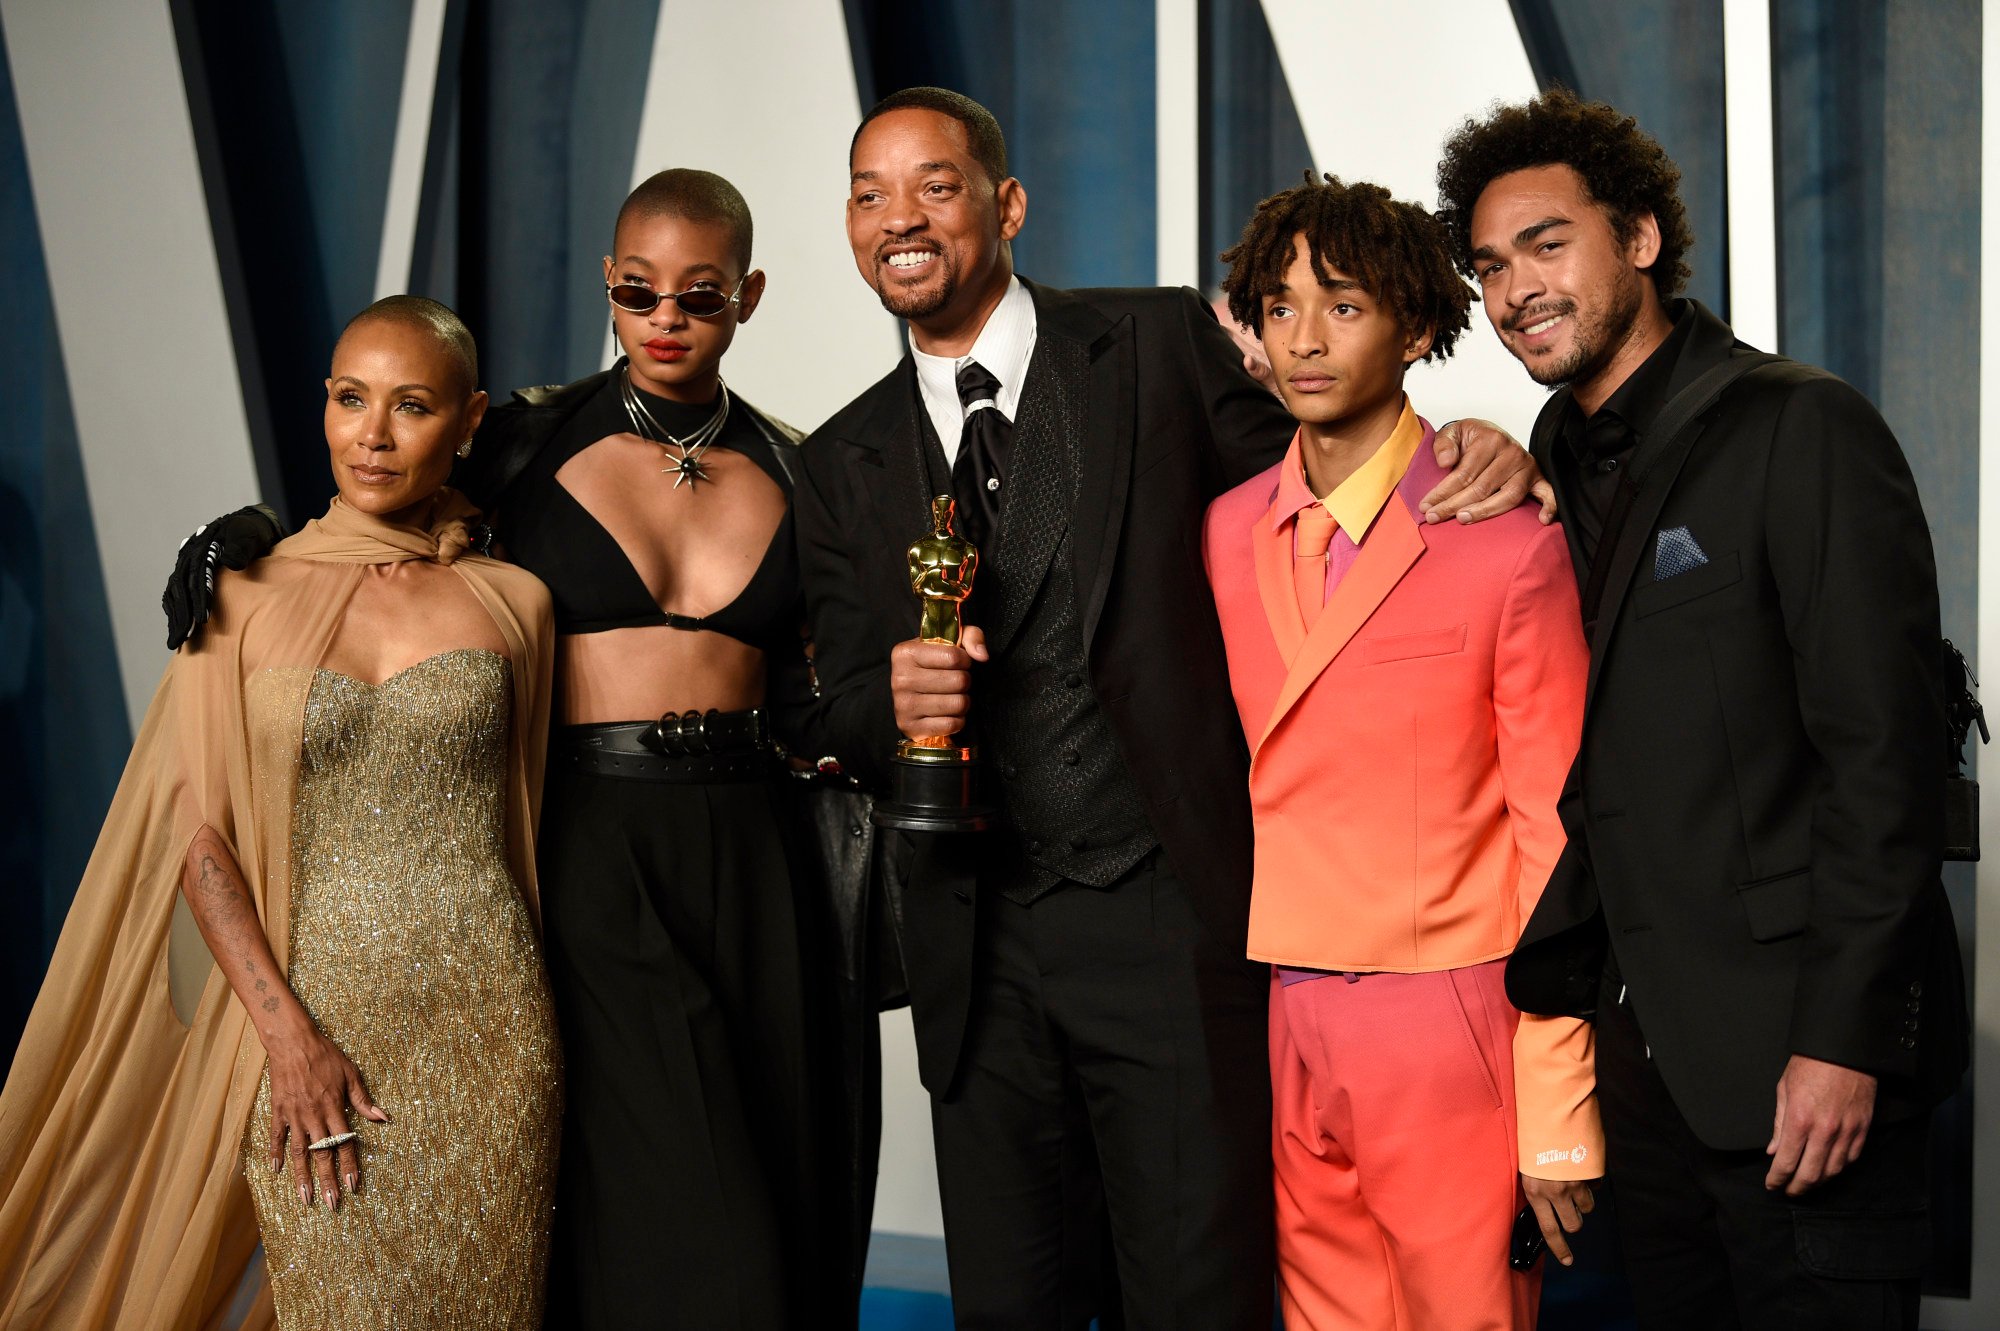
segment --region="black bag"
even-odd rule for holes
[[[1976,724],[1983,744],[1990,741],[1990,733],[1975,691],[1978,682],[1963,654],[1947,639],[1939,640],[1947,723],[1947,764],[1945,780],[1945,834],[1942,858],[1948,861],[1977,862],[1980,858],[1979,827],[1979,792],[1977,782],[1964,774],[1965,748],[1971,730]]]

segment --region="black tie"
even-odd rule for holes
[[[953,489],[958,500],[959,533],[980,548],[987,562],[995,553],[990,547],[998,532],[1002,489],[1011,446],[1012,425],[997,408],[998,379],[977,362],[968,362],[957,371],[956,383],[965,418],[952,471]]]

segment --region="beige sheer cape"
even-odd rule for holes
[[[258,1238],[241,1167],[241,1141],[266,1057],[249,1017],[207,952],[179,895],[186,849],[204,823],[232,846],[281,969],[288,963],[291,816],[307,691],[367,566],[422,558],[452,565],[492,616],[506,643],[515,686],[507,841],[511,868],[539,922],[532,849],[545,755],[553,634],[547,590],[525,571],[464,551],[471,506],[453,491],[442,491],[426,529],[391,526],[339,503],[242,574],[225,574],[211,623],[174,657],[146,714],[0,1097],[0,1325],[15,1330],[94,1327],[196,1328],[268,1324],[268,1295],[245,1318],[243,1277]]]

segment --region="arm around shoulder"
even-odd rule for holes
[[[1243,354],[1207,304],[1192,288],[1182,288],[1176,295],[1185,331],[1189,359],[1198,392],[1206,410],[1208,425],[1221,474],[1217,492],[1248,479],[1278,460],[1297,425],[1277,396],[1243,369]]]
[[[197,633],[210,617],[221,569],[241,570],[266,554],[287,534],[273,509],[261,502],[227,513],[201,525],[182,542],[161,601],[168,620],[168,649],[175,650]]]
[[[813,667],[819,690],[818,718],[836,757],[846,771],[867,780],[880,776],[881,765],[897,739],[890,692],[888,648],[877,649],[880,637],[864,591],[851,544],[870,528],[853,513],[855,496],[840,468],[839,443],[823,429],[801,446],[802,470],[794,497],[794,517],[801,574],[814,648]]]

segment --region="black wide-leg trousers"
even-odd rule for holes
[[[1241,938],[1220,939],[1204,927],[1160,850],[1107,889],[1067,882],[1027,906],[1006,898],[986,875],[979,882],[970,1017],[957,1077],[948,1094],[932,1098],[954,1315],[960,1328],[1014,1331],[1085,1327],[1099,1298],[1107,1225],[1124,1325],[1135,1331],[1270,1331],[1273,1258],[1267,1022],[1268,968],[1244,960]]]
[[[783,817],[781,779],[726,784],[667,784],[566,771],[558,758],[546,794],[539,861],[548,963],[565,1049],[567,1101],[552,1251],[548,1327],[774,1330],[851,1322],[852,1310],[827,1309],[826,1249],[846,1241],[829,1223],[820,1170],[830,1154],[820,1101],[839,1095],[837,1078],[815,1079],[791,835]]]

